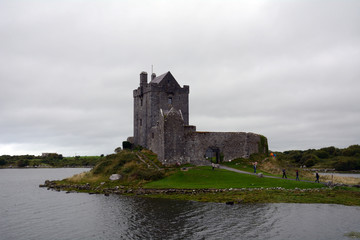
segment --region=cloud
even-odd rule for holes
[[[132,90],[139,85],[139,73],[144,70],[150,71],[151,64],[158,75],[170,70],[181,85],[190,85],[190,124],[197,125],[198,129],[213,131],[250,131],[268,136],[271,150],[303,149],[330,146],[344,147],[360,143],[358,92],[360,71],[358,67],[360,60],[360,16],[357,11],[360,6],[358,1],[223,1],[200,1],[174,1],[0,1],[0,107],[0,154],[40,153],[50,151],[71,155],[75,153],[86,155],[97,155],[110,153],[128,137],[132,135]]]

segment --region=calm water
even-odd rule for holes
[[[360,232],[360,207],[320,204],[261,204],[228,206],[224,204],[214,203],[202,203],[187,201],[179,201],[118,196],[91,195],[80,193],[67,194],[63,192],[50,191],[37,187],[47,179],[62,179],[86,169],[1,169],[0,174],[0,240],[13,239],[19,240],[26,239],[43,240],[82,239],[302,239],[347,239],[344,234],[352,231]]]
[[[331,175],[329,176],[333,175],[336,176],[351,177],[360,178],[360,174],[356,173],[318,173],[321,175]]]

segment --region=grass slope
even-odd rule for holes
[[[299,182],[282,179],[262,178],[253,175],[241,174],[221,169],[211,170],[211,167],[197,167],[184,171],[179,171],[172,175],[162,179],[148,183],[143,188],[175,188],[182,189],[180,188],[188,189],[211,188],[262,188],[280,187],[288,189],[301,188],[303,189],[308,188],[319,188],[324,186],[322,184],[303,182]]]

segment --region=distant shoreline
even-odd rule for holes
[[[0,167],[0,169],[41,169],[58,168],[88,168],[90,169],[94,167],[95,166],[68,166],[58,167],[54,166],[56,167],[48,166],[42,166],[32,167],[34,166],[23,167],[11,166],[13,167],[6,166],[8,167]]]

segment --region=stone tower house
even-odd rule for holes
[[[154,132],[151,130],[159,125],[160,109],[163,111],[168,111],[173,107],[181,111],[185,124],[188,125],[189,121],[189,103],[188,105],[189,86],[185,86],[181,87],[170,72],[164,74],[157,77],[153,72],[150,83],[148,83],[148,77],[146,72],[142,72],[140,75],[140,86],[133,91],[134,103],[134,142],[136,145],[140,145],[146,148],[150,147]]]
[[[221,160],[226,161],[241,157],[249,157],[251,154],[260,152],[267,153],[268,149],[266,138],[258,134],[241,132],[196,132],[196,126],[189,126],[189,86],[185,85],[181,87],[170,72],[164,74],[157,77],[153,72],[150,82],[148,84],[148,77],[146,72],[140,73],[140,86],[133,91],[134,103],[134,129],[133,144],[142,146],[151,150],[157,154],[160,161],[165,164],[184,163],[191,163],[199,165],[205,165],[210,163],[209,159],[213,159],[214,155],[217,162]]]

